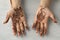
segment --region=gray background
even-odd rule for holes
[[[9,0],[0,0],[0,40],[60,40],[60,20],[59,22],[60,18],[60,0],[53,0],[51,7],[51,9],[54,13],[54,15],[55,15],[58,22],[57,24],[56,24],[51,21],[49,21],[48,32],[48,34],[43,37],[40,37],[40,35],[36,35],[36,33],[33,29],[32,31],[32,25],[34,18],[34,16],[36,12],[38,7],[39,7],[40,1],[41,0],[22,0],[23,9],[24,9],[27,20],[28,24],[30,28],[30,31],[27,31],[27,35],[23,37],[17,37],[13,35],[11,27],[11,19],[7,24],[3,24],[2,21],[5,19],[7,11],[9,10],[10,6]]]

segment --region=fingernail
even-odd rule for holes
[[[20,32],[18,32],[18,36],[20,36]]]
[[[42,36],[42,32],[40,32],[40,36]]]
[[[7,23],[5,22],[4,20],[3,24]]]
[[[57,23],[56,19],[54,22]]]
[[[13,33],[14,36],[16,36],[16,33]]]
[[[37,29],[36,32],[37,33],[38,33]]]
[[[44,32],[44,36],[46,33],[47,32]]]

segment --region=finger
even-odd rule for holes
[[[30,29],[27,27],[27,23],[25,27],[23,22],[22,22],[20,27],[21,29],[22,34],[25,35],[26,35],[25,29]]]
[[[10,14],[7,14],[6,18],[3,23],[4,24],[8,22],[10,18]]]
[[[24,30],[23,23],[20,23],[20,27],[22,34],[24,34]]]
[[[33,24],[32,28],[36,28],[37,22],[36,20]]]
[[[50,14],[50,17],[54,23],[57,23],[57,21],[53,15],[54,14]]]
[[[49,12],[49,16],[53,21],[54,23],[58,23],[57,22],[54,16],[52,11],[47,8],[46,7],[44,11],[43,9],[44,12],[48,14]]]
[[[19,23],[18,22],[16,26],[17,30],[18,36],[20,36],[20,30],[21,32],[20,27]]]
[[[44,36],[46,34],[47,30],[47,24],[45,22],[44,27]]]
[[[16,23],[12,22],[12,30],[15,36],[17,34]]]
[[[39,31],[39,27],[40,29],[39,24],[40,26],[39,22],[36,27],[36,33],[40,32]]]
[[[24,20],[23,25],[25,29],[29,29],[26,22]]]
[[[40,26],[40,36],[42,36],[43,32],[43,23],[41,23]]]

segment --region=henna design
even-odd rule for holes
[[[8,12],[6,19],[4,22],[4,24],[8,22],[11,17],[12,23],[12,29],[15,36],[18,32],[18,36],[21,36],[19,35],[24,34],[26,28],[27,30],[28,28],[28,26],[27,26],[25,18],[24,13],[21,7],[19,8],[13,9]]]
[[[54,16],[50,10],[48,10],[50,9],[46,7],[44,8],[40,6],[38,10],[37,11],[34,22],[32,28],[35,28],[36,29],[36,33],[40,32],[41,37],[43,34],[45,35],[47,31],[47,27],[48,25],[47,22],[48,24],[48,19],[51,18],[52,19],[54,23],[58,23],[57,22]]]
[[[9,9],[9,11],[4,22],[4,24],[8,22],[11,17],[12,23],[12,28],[14,35],[18,34],[19,37],[22,33],[22,35],[25,34],[25,30],[28,29],[28,28],[25,17],[23,10],[21,6],[21,0],[10,0],[11,6],[12,7],[10,11]]]

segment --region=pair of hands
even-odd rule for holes
[[[20,34],[25,34],[25,30],[28,29],[28,28],[25,17],[22,7],[18,8],[20,9],[13,9],[9,11],[6,17],[6,21],[5,19],[4,24],[8,22],[11,17],[12,23],[12,29],[15,36],[18,32],[18,36],[22,35]],[[46,7],[46,8],[40,6],[37,11],[34,21],[32,28],[35,28],[37,33],[40,32],[41,37],[43,35],[41,34],[46,34],[47,30],[47,24],[48,26],[47,22],[48,24],[48,20],[50,17],[53,21],[53,22],[57,23],[57,22],[54,16],[50,10],[50,9]]]

